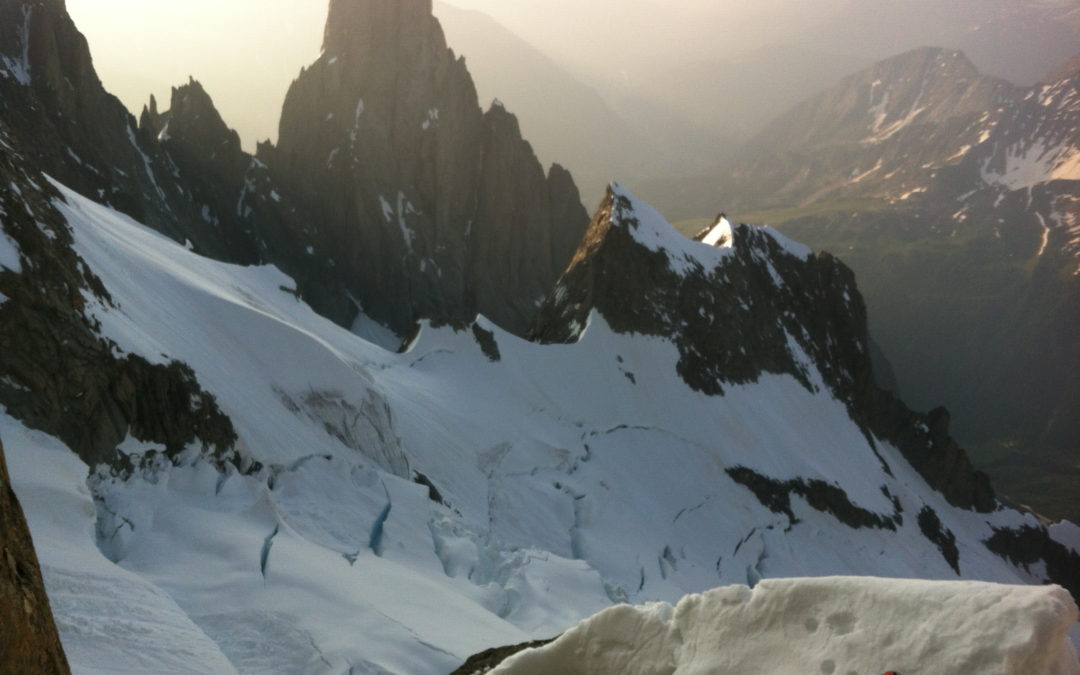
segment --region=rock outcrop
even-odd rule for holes
[[[348,270],[347,286],[369,315],[403,334],[418,317],[452,320],[469,319],[481,312],[509,330],[524,333],[541,301],[573,253],[588,220],[569,173],[555,165],[545,174],[528,143],[522,139],[516,118],[496,101],[486,113],[480,110],[474,85],[463,61],[450,51],[428,0],[332,0],[322,56],[293,83],[283,109],[279,145],[267,160],[282,183],[292,186],[299,206],[326,227],[326,241],[337,267]]]
[[[3,628],[3,635],[0,641],[0,673],[33,673],[43,675],[62,675],[70,672],[51,612],[37,558],[21,507],[13,491],[7,470],[2,442],[0,442],[0,624]]]

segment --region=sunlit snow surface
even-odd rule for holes
[[[291,292],[296,284],[273,267],[240,267],[213,262],[61,187],[77,251],[103,281],[115,303],[90,309],[120,348],[158,362],[185,361],[235,424],[242,452],[267,467],[247,477],[200,461],[158,468],[124,483],[97,476],[57,442],[0,415],[0,425],[16,489],[27,510],[63,639],[76,672],[226,672],[280,672],[445,673],[482,648],[555,635],[615,602],[676,601],[686,593],[766,578],[844,574],[956,579],[940,552],[920,533],[916,515],[928,505],[956,535],[963,577],[1011,583],[1042,583],[1041,569],[1017,570],[984,548],[995,527],[1037,524],[1033,517],[1007,511],[989,515],[953,510],[885,442],[878,445],[895,476],[888,476],[842,405],[826,393],[812,394],[792,377],[770,375],[712,398],[690,390],[676,374],[677,350],[668,340],[615,334],[597,313],[577,345],[541,346],[520,340],[481,320],[495,337],[501,360],[491,361],[471,332],[425,326],[405,354],[393,354],[316,315]],[[767,509],[724,471],[738,464],[776,479],[820,479],[841,486],[855,505],[889,517],[895,508],[881,487],[900,499],[904,518],[899,530],[852,530],[793,495],[794,524]],[[723,254],[706,246],[671,240],[677,233],[649,223],[650,244],[666,248],[676,265],[704,255],[722,264]],[[430,499],[429,488],[413,481],[418,471],[435,485],[444,503]],[[131,439],[123,450],[136,453],[152,449]]]
[[[1067,591],[1059,587],[1026,587],[970,582],[943,582],[854,578],[765,580],[752,590],[744,586],[724,588],[684,598],[676,607],[666,604],[612,608],[572,629],[551,645],[518,654],[491,673],[495,675],[589,675],[593,673],[618,673],[622,675],[658,675],[665,673],[799,674],[812,673],[852,675],[890,672],[944,675],[1077,675],[1080,667],[1065,632],[1077,618],[1077,608]]]

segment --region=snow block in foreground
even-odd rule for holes
[[[1072,597],[1061,587],[1010,586],[977,582],[944,582],[835,577],[763,581],[753,589],[737,585],[686,597],[674,608],[667,604],[613,607],[587,620],[547,646],[519,653],[491,672],[503,675],[617,673],[625,675],[767,674],[879,675],[891,670],[904,675],[1080,675],[1080,665],[1067,633],[1079,616]]]

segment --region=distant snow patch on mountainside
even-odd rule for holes
[[[676,672],[775,673],[877,673],[889,670],[901,673],[931,672],[940,675],[1071,675],[1080,673],[1080,664],[1066,634],[1077,617],[1077,608],[1069,594],[1059,587],[1008,586],[969,582],[904,581],[863,578],[765,579],[752,590],[740,585],[685,597],[675,607],[660,603],[640,607],[618,606],[592,617],[547,646],[521,652],[491,672],[495,675],[522,675],[612,673],[643,675]]]
[[[1029,188],[1040,183],[1053,180],[1080,180],[1080,147],[1071,145],[1055,146],[1048,146],[1045,141],[1036,140],[1029,145],[1023,146],[1014,145],[1006,151],[1005,166],[1003,171],[983,170],[983,179],[986,183],[1002,185],[1012,190]]]

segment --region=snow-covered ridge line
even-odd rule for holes
[[[546,646],[521,652],[490,672],[494,675],[523,675],[613,673],[640,675],[674,672],[699,672],[792,674],[799,673],[933,673],[943,675],[1073,675],[1080,673],[1080,664],[1066,634],[1078,617],[1077,606],[1061,587],[1006,586],[968,582],[939,582],[853,578],[823,578],[815,579],[766,580],[753,589],[736,586],[685,597],[674,607],[666,604],[615,607],[589,619]]]
[[[730,249],[737,245],[734,229],[726,217],[721,217],[709,232],[699,241],[690,240],[680,233],[651,205],[637,198],[618,183],[612,183],[609,188],[612,196],[612,222],[627,228],[635,240],[652,251],[666,253],[671,269],[678,274],[686,274],[697,268],[710,271],[720,265],[731,253]],[[814,255],[812,249],[785,236],[771,226],[746,225],[769,234],[785,253],[804,260]],[[721,246],[717,246],[721,241],[726,242]]]

